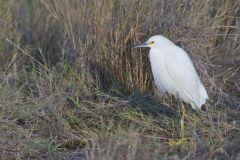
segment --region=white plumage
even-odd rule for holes
[[[150,47],[150,60],[153,76],[158,89],[162,93],[167,92],[173,95],[177,98],[179,98],[185,102],[191,105],[193,109],[201,109],[202,105],[205,103],[208,98],[207,92],[200,79],[197,73],[191,60],[185,51],[166,38],[160,35],[157,35],[152,37],[146,42],[142,44],[134,46],[137,47]]]

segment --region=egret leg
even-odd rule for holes
[[[184,104],[181,104],[181,113],[182,111],[180,124],[181,126],[181,132],[180,133],[181,139],[184,139],[184,124],[185,112],[185,108]]]
[[[186,142],[186,141],[184,133],[184,128],[185,130],[184,124],[185,112],[186,112],[184,104],[178,101],[178,105],[181,113],[180,126],[180,137],[179,139],[171,140],[168,142],[166,143],[169,144],[171,146],[175,146],[183,144],[187,143]]]
[[[181,114],[180,125],[180,139],[184,139],[184,124],[185,114],[186,110],[185,112],[185,106],[184,105],[180,100],[179,95],[176,97],[178,97],[177,100],[177,104]]]

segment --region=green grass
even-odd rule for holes
[[[194,1],[159,1],[155,0],[143,1],[111,0],[105,1],[101,0],[97,1],[92,0],[84,1],[44,0],[20,1],[0,1],[0,138],[0,159],[111,159],[240,159],[240,153],[240,112],[239,108],[240,100],[239,55],[240,49],[239,4],[237,0],[229,1],[222,0]],[[188,105],[185,126],[186,144],[172,147],[166,143],[180,137],[180,115],[175,98],[168,95],[163,96],[159,95],[152,79],[147,50],[130,49],[128,45],[144,41],[154,34],[162,34],[167,37],[186,50],[191,57],[203,83],[206,87],[210,98],[206,105],[207,110],[203,112],[195,112]]]

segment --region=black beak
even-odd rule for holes
[[[148,47],[148,45],[145,41],[144,43],[134,44],[135,45],[130,45],[130,48],[135,48]]]

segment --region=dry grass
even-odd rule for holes
[[[0,1],[0,133],[0,159],[146,159],[240,159],[240,112],[239,108],[240,102],[240,44],[240,5],[237,0],[209,0],[205,1],[173,0],[153,0],[145,1],[135,0],[131,1],[123,0],[86,0],[47,0],[17,1]],[[131,50],[128,46],[134,43],[146,40],[150,35],[163,34],[187,51],[190,55],[210,96],[206,112],[196,113],[189,108],[186,120],[186,136],[188,140],[184,145],[172,147],[165,143],[179,137],[179,113],[174,98],[169,96],[159,97],[153,83],[148,59],[147,50]]]

